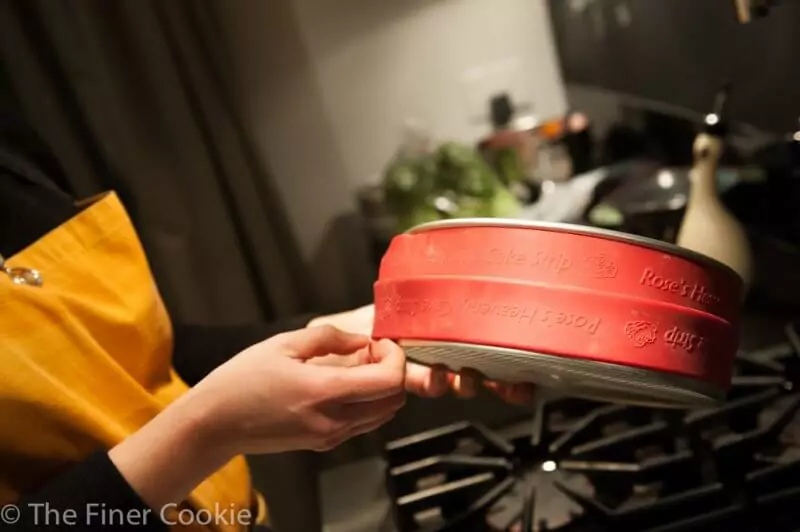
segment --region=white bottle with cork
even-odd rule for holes
[[[677,237],[677,244],[715,259],[730,267],[742,277],[745,287],[745,295],[751,283],[753,272],[753,258],[746,232],[742,224],[726,209],[718,195],[717,180],[718,165],[724,146],[725,128],[722,113],[727,94],[727,87],[718,95],[713,112],[705,116],[705,127],[696,137],[693,148],[694,164],[690,172],[690,194],[684,218]]]

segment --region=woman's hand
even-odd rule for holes
[[[347,333],[328,325],[278,335],[247,349],[214,371],[191,390],[135,434],[111,450],[109,456],[127,481],[153,509],[181,500],[204,479],[237,455],[248,453],[273,453],[301,449],[327,450],[354,436],[371,431],[390,420],[405,401],[405,358],[401,349],[390,341],[371,342],[367,336]],[[362,363],[343,366],[316,365],[307,362],[321,356],[346,356]]]
[[[368,336],[343,332],[329,324],[278,335],[249,348],[213,372],[191,392],[212,411],[215,420],[211,427],[217,441],[226,441],[232,455],[247,453],[258,454],[304,449],[321,451],[333,448],[350,438],[373,430],[390,420],[405,402],[405,358],[401,348],[389,341],[371,342]],[[314,358],[323,356],[338,357],[345,356],[357,360],[359,364],[332,366],[309,364]]]
[[[414,394],[425,397],[440,397],[450,389],[459,397],[470,398],[476,396],[481,377],[468,371],[455,374],[440,368],[433,368],[408,362],[406,372],[406,389]],[[310,327],[328,324],[349,332],[371,336],[374,319],[374,305],[368,305],[354,310],[317,318],[308,323]],[[522,384],[509,384],[485,381],[482,383],[507,402],[514,404],[526,404],[533,400],[534,386]],[[355,357],[324,357],[313,360],[315,364],[336,365],[360,364],[364,362]]]

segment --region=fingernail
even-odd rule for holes
[[[389,339],[383,338],[378,340],[377,339],[377,343],[389,348],[395,347],[397,344],[393,341]]]

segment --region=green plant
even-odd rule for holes
[[[418,224],[441,219],[471,217],[510,217],[515,215],[521,206],[514,196],[501,182],[497,175],[477,151],[469,146],[455,142],[445,142],[433,151],[408,155],[401,152],[387,167],[383,180],[388,206],[398,221],[398,230],[404,231]]]

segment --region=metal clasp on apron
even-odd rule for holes
[[[42,286],[43,282],[43,278],[38,270],[19,267],[11,267],[6,265],[4,256],[0,255],[0,272],[4,273],[11,279],[14,284],[38,287]]]

